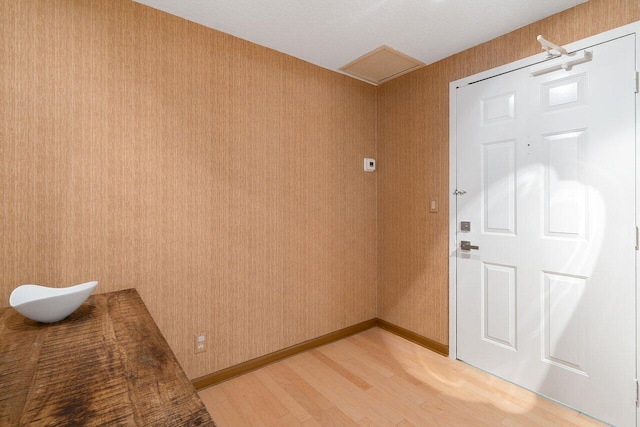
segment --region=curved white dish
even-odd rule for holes
[[[74,286],[63,288],[54,288],[29,284],[20,286],[13,291],[10,296],[10,305],[17,311],[26,317],[33,320],[44,323],[51,323],[59,321],[67,317],[79,307],[91,294],[97,285],[98,281],[92,281]]]

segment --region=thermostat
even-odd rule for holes
[[[364,161],[364,171],[371,172],[375,171],[376,167],[376,163],[375,159],[369,158],[365,158]]]

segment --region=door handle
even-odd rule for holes
[[[470,250],[478,250],[480,246],[475,246],[470,244],[472,243],[469,241],[461,241],[460,247],[462,251],[463,250],[467,251]]]

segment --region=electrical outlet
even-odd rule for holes
[[[194,351],[195,353],[199,353],[206,352],[207,349],[206,344],[206,333],[204,332],[199,332],[195,337],[194,346],[195,344]]]
[[[364,171],[368,172],[372,172],[376,170],[376,163],[375,159],[371,158],[364,158]]]

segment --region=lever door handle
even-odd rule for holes
[[[475,246],[470,244],[472,243],[469,241],[461,241],[460,247],[462,251],[463,250],[467,251],[470,250],[478,250],[480,246]]]

